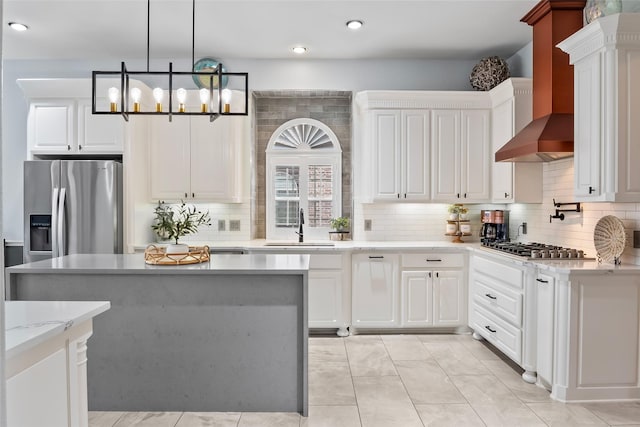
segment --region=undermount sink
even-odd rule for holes
[[[282,241],[284,242],[268,242],[263,245],[266,246],[299,246],[316,247],[321,246],[328,247],[332,247],[336,244],[329,242],[288,242]]]

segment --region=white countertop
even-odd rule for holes
[[[5,301],[5,330],[6,358],[10,359],[35,346],[63,332],[75,324],[79,324],[94,317],[110,308],[110,302],[106,301],[57,301],[53,302],[45,301]]]

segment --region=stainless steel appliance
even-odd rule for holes
[[[498,210],[481,210],[481,214],[480,216],[482,224],[480,231],[481,242],[505,242],[509,240],[509,234],[508,230],[509,226],[508,211]]]
[[[76,253],[123,253],[123,222],[122,165],[116,161],[106,160],[38,160],[24,162],[24,262],[29,262]]]
[[[517,242],[499,242],[483,241],[482,246],[521,257],[524,259],[547,260],[593,260],[594,258],[587,257],[584,251],[560,246],[534,242],[525,243]]]

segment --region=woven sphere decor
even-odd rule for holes
[[[507,62],[498,56],[484,57],[474,67],[470,75],[470,82],[472,87],[476,90],[487,91],[493,88],[508,78],[510,75]]]

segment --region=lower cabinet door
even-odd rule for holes
[[[433,273],[434,305],[434,326],[461,326],[466,324],[465,295],[464,276],[462,271],[437,271]]]
[[[551,276],[538,273],[536,280],[537,302],[537,355],[536,359],[537,363],[537,376],[544,386],[550,388],[553,382],[553,354],[554,348],[553,344],[554,336],[554,300],[555,278]]]
[[[342,275],[341,271],[309,271],[309,282],[308,313],[309,327],[314,328],[327,328],[340,327],[342,324]]]
[[[401,288],[401,326],[406,327],[415,327],[432,326],[433,322],[433,273],[430,271],[407,271],[402,273]]]
[[[352,324],[357,327],[368,327],[379,328],[399,326],[399,288],[398,284],[399,256],[395,254],[375,254],[355,254],[352,258],[352,289],[353,295]]]

